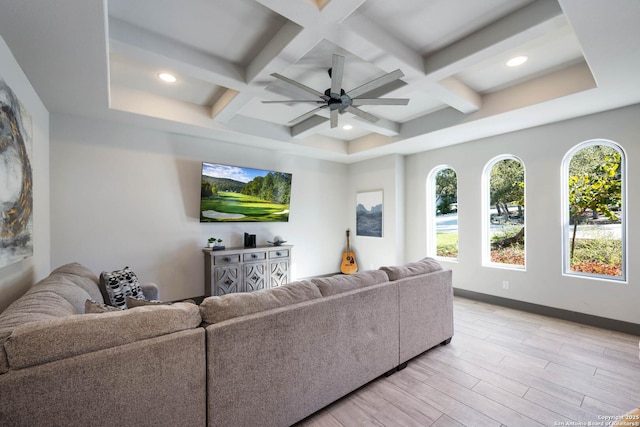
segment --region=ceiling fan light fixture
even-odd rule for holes
[[[510,67],[516,67],[523,64],[528,60],[528,56],[520,55],[522,56],[517,56],[512,58],[506,62],[506,65]]]
[[[158,74],[158,78],[164,82],[169,83],[174,83],[178,80],[177,79],[174,75],[169,73],[164,72]]]
[[[341,128],[344,130],[348,130],[346,131],[353,129],[353,126],[348,124],[346,125],[345,125]]]
[[[338,125],[338,117],[340,113],[348,112],[372,123],[379,121],[378,117],[357,107],[364,105],[407,105],[410,99],[386,98],[363,98],[359,97],[405,76],[399,69],[372,80],[350,91],[345,91],[342,87],[345,57],[334,53],[332,59],[332,67],[328,70],[331,81],[331,87],[321,92],[277,73],[273,73],[270,75],[290,85],[303,90],[309,94],[318,97],[314,100],[292,100],[264,101],[261,103],[309,103],[318,105],[317,107],[291,120],[288,124],[297,124],[308,119],[323,109],[328,109],[330,113],[330,127],[335,129]]]

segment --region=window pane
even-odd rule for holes
[[[445,168],[438,171],[435,176],[435,192],[434,196],[435,204],[435,230],[436,252],[437,256],[449,258],[457,258],[458,254],[458,222],[457,199],[457,179],[456,172],[451,168]]]
[[[568,207],[567,227],[565,231],[565,255],[568,259],[568,272],[582,274],[607,276],[617,278],[623,278],[623,209],[622,191],[623,181],[621,151],[610,145],[597,145],[591,144],[575,152],[568,165],[567,199]]]
[[[489,185],[489,246],[490,262],[496,264],[504,264],[518,266],[525,266],[524,224],[525,216],[524,202],[525,186],[524,166],[519,160],[512,158],[505,158],[494,163],[490,170]]]

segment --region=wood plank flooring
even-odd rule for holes
[[[454,303],[455,334],[450,345],[437,347],[410,361],[407,368],[390,376],[377,379],[297,424],[298,427],[396,426],[473,427],[589,425],[609,426],[613,423],[602,416],[618,416],[640,406],[640,378],[639,337],[546,317],[456,297]]]

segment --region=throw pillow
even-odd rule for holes
[[[87,299],[85,302],[85,314],[103,313],[113,311],[120,311],[120,309],[116,307],[104,304],[91,300]]]
[[[135,307],[153,305],[155,306],[160,305],[170,305],[174,302],[166,302],[158,300],[144,300],[127,297],[126,300],[127,306],[129,309]],[[188,299],[187,300],[179,301],[180,302],[195,304],[195,300]]]
[[[126,298],[131,297],[137,299],[145,299],[144,295],[137,277],[133,271],[128,266],[123,269],[110,272],[102,272],[100,276],[100,284],[105,288],[108,295],[110,304],[123,310],[127,308]]]

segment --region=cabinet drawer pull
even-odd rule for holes
[[[277,257],[278,256],[281,256],[281,252],[276,252]]]
[[[256,257],[257,259],[257,255],[255,254],[251,254],[251,258],[255,259]]]
[[[225,262],[229,262],[232,260],[228,257],[225,257],[224,260]]]

